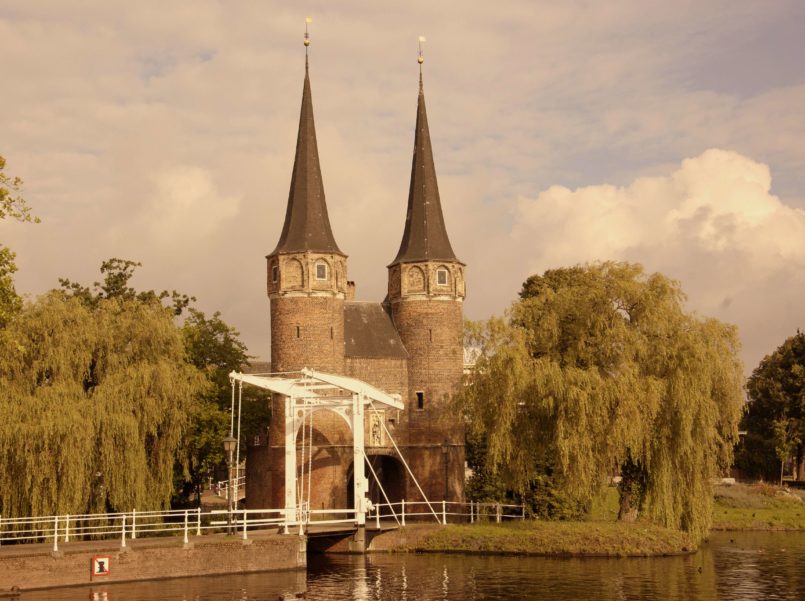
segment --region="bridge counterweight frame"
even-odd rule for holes
[[[234,371],[229,374],[230,381],[244,383],[268,390],[284,397],[285,495],[285,519],[288,526],[301,525],[298,512],[304,499],[297,500],[297,454],[296,450],[298,433],[308,416],[319,410],[332,410],[344,419],[353,435],[353,491],[355,523],[359,528],[365,526],[368,507],[368,480],[365,473],[364,459],[366,455],[365,444],[365,412],[367,405],[375,412],[375,403],[395,409],[403,410],[404,406],[399,395],[390,395],[365,382],[353,378],[326,373],[304,368],[300,372],[276,374],[244,374]]]

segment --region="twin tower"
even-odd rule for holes
[[[388,266],[388,294],[381,303],[355,301],[355,285],[347,277],[347,257],[336,243],[329,220],[317,146],[308,64],[306,60],[298,138],[285,219],[278,244],[267,257],[267,288],[270,301],[272,372],[293,372],[305,367],[361,379],[389,393],[400,394],[406,410],[389,410],[366,417],[366,454],[390,501],[421,501],[420,486],[429,500],[463,501],[465,449],[463,423],[450,401],[461,386],[463,367],[463,300],[465,296],[465,266],[456,256],[449,241],[441,207],[420,71],[415,138],[406,220],[399,251]],[[312,469],[311,509],[352,506],[352,436],[342,419],[317,413],[313,428]],[[274,399],[273,422],[266,438],[248,450],[247,502],[250,507],[282,507],[284,502],[284,438],[281,399]],[[385,431],[389,430],[418,483],[406,471]],[[370,478],[370,498],[375,502],[385,502],[374,478]],[[385,421],[385,429],[376,420]]]

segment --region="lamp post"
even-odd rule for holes
[[[232,435],[223,438],[223,444],[227,459],[228,476],[227,485],[227,503],[228,507],[227,530],[227,534],[232,534],[232,516],[234,501],[232,491],[233,486],[232,485],[233,454],[237,441]]]

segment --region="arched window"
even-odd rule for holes
[[[449,273],[448,269],[444,267],[437,268],[437,286],[449,286]]]
[[[315,276],[317,280],[329,280],[328,267],[327,262],[322,261],[318,261],[315,266]]]

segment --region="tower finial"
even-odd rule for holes
[[[308,30],[308,26],[312,21],[312,17],[309,16],[305,18],[305,32],[304,37],[305,55],[306,61],[305,65],[307,70],[308,64],[308,48],[310,44],[310,36]]]
[[[418,41],[418,56],[417,60],[419,64],[420,74],[420,90],[421,92],[423,87],[422,78],[422,66],[424,59],[422,48],[422,44],[427,40],[424,36],[419,36]]]

